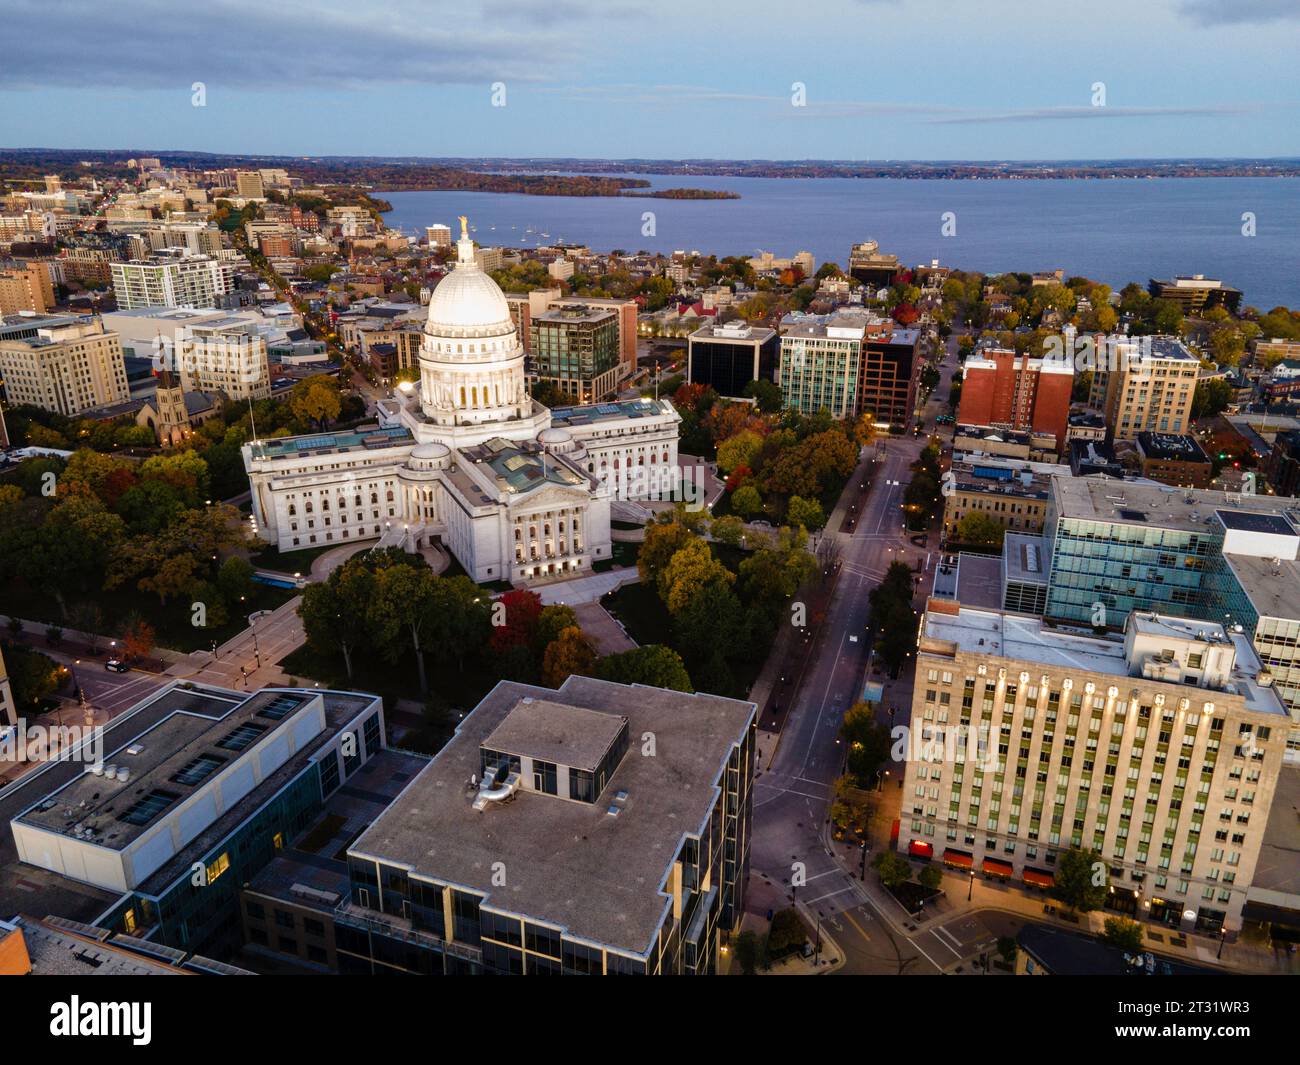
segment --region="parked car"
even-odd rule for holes
[[[126,662],[119,659],[110,659],[105,662],[105,670],[118,673],[124,673],[129,671],[130,667]]]

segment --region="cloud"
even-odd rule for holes
[[[555,63],[574,60],[575,44],[548,27],[590,16],[589,0],[559,0],[551,6],[536,0],[483,0],[482,8],[470,1],[450,10],[408,0],[391,0],[382,7],[336,0],[268,4],[250,0],[209,0],[205,4],[179,7],[167,0],[127,0],[108,7],[91,0],[73,0],[59,5],[56,33],[48,2],[8,0],[3,26],[7,41],[22,43],[6,48],[0,67],[0,88],[187,88],[195,80],[242,90],[352,88],[381,84],[466,84],[545,79]]]
[[[1203,25],[1248,24],[1300,19],[1300,7],[1295,0],[1180,0],[1179,13]]]

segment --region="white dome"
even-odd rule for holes
[[[568,431],[559,427],[551,427],[540,433],[538,437],[539,442],[546,444],[560,444],[572,441],[572,434]]]
[[[448,330],[476,330],[492,327],[494,332],[500,332],[497,328],[504,324],[512,328],[508,304],[499,286],[473,262],[461,263],[435,287],[428,305],[427,331],[436,335]]]
[[[449,449],[443,444],[436,441],[418,445],[411,450],[411,459],[439,460],[448,457],[450,453]]]

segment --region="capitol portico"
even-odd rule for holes
[[[551,410],[533,400],[526,389],[523,349],[501,289],[477,264],[464,218],[456,266],[433,291],[421,346],[419,384],[380,403],[377,428],[255,441],[243,447],[258,534],[284,551],[365,541],[414,549],[424,544],[445,546],[476,581],[527,581],[590,572],[592,565],[611,556],[610,507],[616,499],[669,498],[681,481],[676,457],[680,417],[668,401],[645,399]]]

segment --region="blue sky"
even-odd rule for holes
[[[1300,82],[1293,71],[1300,48],[1300,0],[1094,0],[1086,5],[1052,5],[1024,0],[822,0],[817,4],[682,0],[517,0],[260,2],[221,0],[179,6],[169,0],[0,1],[0,24],[11,42],[0,65],[0,146],[209,150],[228,153],[823,159],[1054,159],[1192,156],[1300,156]],[[206,107],[191,106],[192,83],[205,83]],[[492,84],[504,83],[506,107],[492,107]],[[806,107],[792,106],[794,83],[805,85]],[[1091,106],[1097,82],[1105,85],[1105,106]]]

